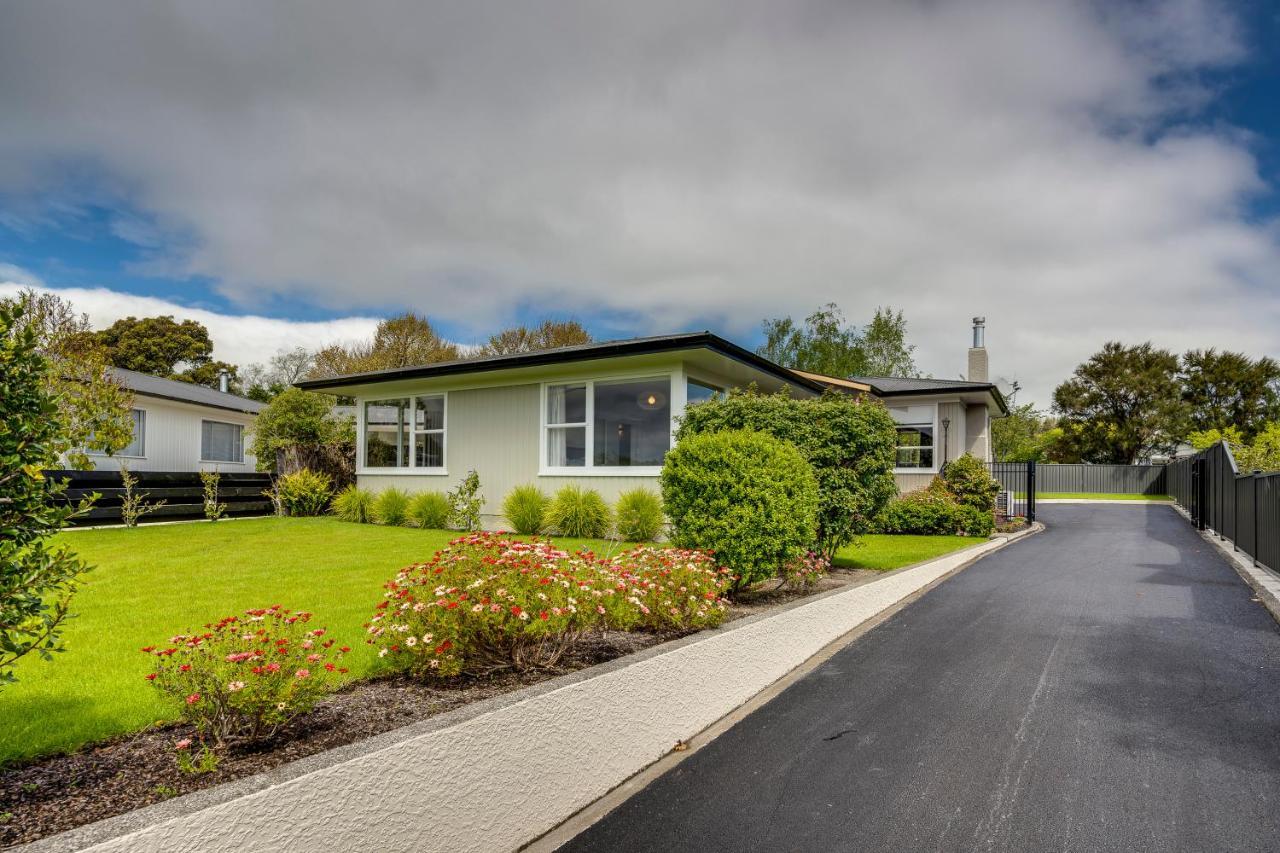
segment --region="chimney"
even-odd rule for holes
[[[229,393],[229,372],[225,369],[220,370],[218,375],[219,381],[219,390],[224,393]],[[972,365],[972,353],[971,351],[970,362]]]
[[[985,317],[973,317],[973,339],[972,346],[968,351],[968,366],[967,379],[972,382],[989,382],[988,363],[988,355],[985,346]]]

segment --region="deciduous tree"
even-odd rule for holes
[[[438,335],[426,317],[409,312],[380,321],[372,341],[331,345],[317,352],[309,375],[314,379],[354,373],[414,366],[458,359],[460,355],[458,348]]]
[[[808,316],[801,326],[789,317],[766,320],[762,326],[767,340],[756,353],[787,367],[838,377],[861,376],[919,376],[913,358],[914,347],[906,341],[906,322],[903,312],[887,308],[878,308],[871,322],[862,330],[848,324],[841,309],[832,302]]]
[[[476,354],[482,356],[515,354],[590,343],[593,338],[577,320],[558,321],[552,320],[545,320],[535,326],[518,326],[506,329],[490,337],[488,342]]]

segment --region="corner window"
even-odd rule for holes
[[[207,462],[243,463],[243,428],[240,424],[203,420],[202,425],[201,460]]]
[[[709,401],[724,393],[722,389],[691,379],[687,383],[686,406]]]
[[[543,423],[546,467],[550,469],[659,467],[670,447],[671,429],[670,376],[643,379],[575,382],[547,385]]]
[[[934,423],[936,408],[930,404],[919,406],[890,407],[889,411],[897,424],[897,440],[895,468],[906,470],[918,469],[930,471],[934,469],[935,429]]]
[[[445,398],[443,394],[368,401],[364,402],[363,442],[364,468],[443,468],[445,456]]]
[[[116,454],[117,456],[134,457],[142,458],[145,454],[145,436],[146,414],[145,410],[137,409],[132,409],[130,413],[132,421],[132,437],[130,443]]]

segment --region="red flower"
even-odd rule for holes
[[[548,611],[544,610],[540,612],[540,619],[545,621],[549,619]]]
[[[512,615],[518,616],[522,613],[522,609],[518,605],[514,605],[509,609]]]
[[[187,672],[191,670],[191,666],[188,664],[180,665],[179,670],[182,672]]]
[[[199,693],[194,693],[186,696],[186,703],[189,705],[193,705],[197,703],[202,699]]]
[[[154,681],[158,677],[158,673],[151,673],[146,676],[147,681]]]

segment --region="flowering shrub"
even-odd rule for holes
[[[570,554],[545,541],[513,541],[496,534],[477,533],[454,540],[429,561],[407,567],[385,586],[385,596],[368,625],[369,642],[380,647],[379,655],[415,673],[446,677],[463,673],[480,674],[506,669],[543,669],[555,666],[587,633],[613,629],[688,630],[715,625],[722,621],[727,605],[722,595],[733,579],[705,553],[641,548],[607,560],[588,552]]]
[[[794,589],[807,589],[829,573],[831,565],[830,560],[820,553],[810,551],[804,556],[792,561],[784,566],[783,572],[785,585]]]
[[[310,709],[348,669],[337,665],[349,647],[335,648],[335,640],[325,638],[324,628],[309,629],[310,613],[294,613],[277,606],[247,611],[243,617],[232,616],[205,626],[206,632],[171,637],[168,646],[148,646],[140,650],[157,658],[156,670],[146,677],[179,708],[183,719],[196,727],[202,739],[209,736],[217,747],[231,739],[254,740],[272,736],[281,726]]]

